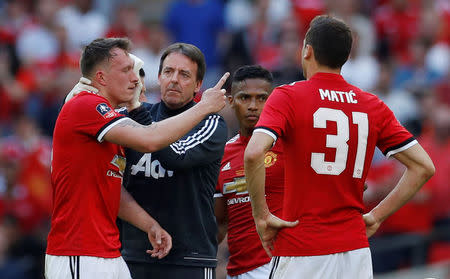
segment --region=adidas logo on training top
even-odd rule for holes
[[[231,168],[230,162],[229,162],[222,168],[221,172],[222,171],[230,170]]]

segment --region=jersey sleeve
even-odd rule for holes
[[[379,130],[380,132],[377,143],[377,147],[381,150],[386,157],[389,157],[397,153],[405,150],[418,143],[410,132],[405,129],[399,122],[395,117],[394,113],[381,101],[381,105],[380,114],[380,119],[381,125]]]
[[[122,121],[128,118],[117,112],[113,109],[105,99],[95,96],[87,95],[73,100],[71,104],[72,107],[71,112],[71,117],[76,117],[77,119],[74,123],[74,127],[75,131],[95,137],[98,142],[102,142],[104,136],[109,130]]]
[[[267,134],[273,138],[275,142],[279,137],[284,135],[289,124],[293,118],[292,109],[290,105],[292,103],[289,96],[289,91],[282,87],[277,87],[272,93],[269,97],[266,103],[262,112],[259,120],[255,127],[254,132],[262,132]]]
[[[172,170],[178,169],[189,168],[193,166],[198,166],[208,164],[222,159],[222,158],[227,137],[227,129],[226,124],[222,117],[216,114],[210,115],[186,135],[181,139],[173,143],[169,146],[159,151],[152,153],[158,155],[159,161]]]

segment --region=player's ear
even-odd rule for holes
[[[311,57],[313,53],[313,50],[311,46],[312,45],[306,44],[303,51],[303,59],[307,59]]]
[[[232,95],[228,95],[227,98],[228,102],[230,106],[233,106],[234,100],[233,96]]]
[[[194,90],[195,93],[198,93],[200,91],[203,81],[204,80],[197,80],[196,82],[196,86]]]
[[[95,76],[95,80],[100,84],[103,86],[107,85],[106,84],[105,73],[102,71],[100,70],[96,72]]]

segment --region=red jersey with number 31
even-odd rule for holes
[[[254,132],[263,132],[283,142],[285,158],[285,191],[283,207],[283,219],[290,221],[300,220],[296,227],[283,229],[279,232],[275,245],[274,256],[307,256],[331,254],[368,247],[364,222],[362,218],[363,208],[363,194],[364,184],[376,145],[387,157],[406,149],[417,143],[409,132],[399,124],[391,110],[375,95],[365,92],[347,82],[338,74],[318,73],[306,81],[302,81],[276,88],[267,101]]]
[[[120,200],[122,176],[125,165],[124,150],[118,145],[103,141],[104,135],[114,126],[127,118],[114,111],[104,97],[89,92],[82,92],[64,105],[57,119],[53,139],[52,169],[53,207],[50,232],[48,236],[47,254],[71,256],[78,255],[112,258],[120,256],[120,249],[119,233],[116,223]]]

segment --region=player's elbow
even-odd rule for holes
[[[422,172],[425,179],[428,180],[435,174],[435,167],[431,159],[429,159],[423,164],[422,165]]]
[[[145,142],[142,146],[142,150],[138,150],[141,152],[146,153],[151,153],[160,150],[166,146],[167,145],[162,144],[162,141],[160,141],[156,138],[152,138]]]
[[[258,148],[258,147],[253,145],[249,145],[246,149],[244,155],[244,162],[245,164],[254,163],[258,161],[264,153],[262,149]]]
[[[425,160],[418,165],[417,165],[413,168],[414,170],[420,178],[422,182],[423,181],[425,182],[427,181],[434,175],[435,171],[435,167],[432,161],[428,158],[429,159]]]

